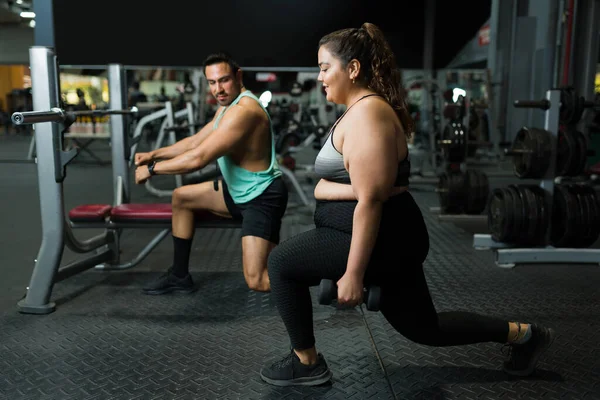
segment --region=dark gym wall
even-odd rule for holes
[[[262,0],[246,1],[224,0],[213,1],[183,0],[161,3],[138,0],[105,0],[93,3],[77,0],[54,0],[55,45],[61,65],[104,65],[110,63],[133,65],[198,66],[208,53],[223,49],[229,52],[245,67],[316,67],[318,39],[325,34],[340,28],[355,27],[366,21],[379,25],[392,45],[401,68],[410,69],[422,68],[423,56],[424,9],[421,1],[394,2],[371,0]],[[434,68],[442,68],[473,35],[490,14],[490,0],[471,0],[458,7],[447,1],[437,2],[434,53]]]

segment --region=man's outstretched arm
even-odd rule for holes
[[[182,154],[199,146],[213,130],[212,128],[214,120],[220,111],[219,108],[212,121],[203,126],[200,131],[193,135],[180,140],[172,145],[157,149],[150,152],[152,160],[158,161],[162,159],[172,159]]]
[[[174,158],[156,163],[154,170],[154,174],[161,175],[184,174],[201,169],[218,158],[228,153],[249,134],[254,131],[254,127],[259,123],[260,119],[256,114],[240,106],[235,106],[230,109],[220,122],[218,128],[205,138],[203,142],[198,146],[181,154]]]

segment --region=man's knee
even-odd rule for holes
[[[270,292],[270,280],[267,271],[263,270],[264,271],[254,271],[246,273],[245,276],[246,282],[249,288],[249,289],[260,292]]]
[[[185,205],[187,201],[186,191],[183,187],[179,187],[175,189],[174,188],[172,195],[172,207],[175,208],[185,208]]]
[[[190,209],[205,209],[211,199],[207,198],[205,187],[200,184],[195,185],[187,185],[178,187],[173,190],[171,203],[173,208]]]

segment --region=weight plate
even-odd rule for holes
[[[550,164],[550,159],[552,152],[552,144],[553,138],[551,133],[545,130],[536,128],[531,128],[530,130],[535,139],[536,149],[535,156],[533,160],[532,170],[529,177],[535,179],[539,179],[544,177]]]
[[[512,224],[512,220],[509,216],[509,210],[512,209],[512,198],[507,195],[508,191],[504,188],[497,188],[492,191],[488,204],[488,217],[487,221],[488,225],[488,229],[493,239],[498,242],[506,242],[509,237],[513,227]]]
[[[509,238],[510,243],[520,243],[523,235],[522,234],[523,230],[526,229],[525,224],[525,218],[526,212],[524,208],[523,202],[521,198],[518,190],[515,185],[509,185],[507,188],[509,195],[512,196],[513,206],[512,210],[513,224],[513,229]]]
[[[587,195],[590,200],[590,204],[592,208],[592,221],[591,219],[592,230],[590,240],[591,241],[590,246],[594,244],[598,239],[600,235],[600,204],[599,200],[598,195],[594,187],[590,185],[584,185],[585,190]]]
[[[526,185],[519,185],[518,188],[525,205],[526,214],[526,229],[523,229],[523,244],[534,245],[539,244],[539,238],[538,234],[539,224],[539,206],[536,194]]]
[[[587,141],[585,136],[582,132],[575,130],[574,133],[578,147],[577,156],[578,164],[572,175],[577,176],[584,174],[586,167],[587,163],[588,151]]]
[[[465,190],[467,194],[465,196],[465,213],[474,215],[475,214],[479,214],[481,211],[478,210],[479,202],[479,180],[477,174],[475,170],[467,170],[465,174]]]
[[[553,247],[570,247],[575,233],[574,231],[575,227],[573,223],[575,220],[577,212],[577,202],[565,185],[555,185],[554,190],[554,195],[552,208],[550,241]]]
[[[589,207],[585,196],[583,196],[579,185],[575,184],[570,184],[566,186],[576,203],[573,225],[578,228],[575,231],[569,247],[573,247],[580,248],[588,235],[589,225],[587,221],[589,218]]]
[[[547,243],[546,238],[548,234],[548,227],[550,220],[549,214],[548,213],[549,209],[548,194],[544,189],[539,186],[529,185],[528,187],[535,196],[537,200],[538,210],[538,228],[536,231],[537,243],[540,245],[546,245]]]
[[[573,145],[572,140],[568,132],[565,128],[561,127],[558,133],[557,146],[557,153],[555,173],[556,176],[569,176],[569,171],[571,167],[573,155]]]

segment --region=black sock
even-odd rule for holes
[[[174,251],[173,266],[172,270],[174,275],[180,278],[187,276],[189,272],[189,260],[191,249],[192,239],[184,239],[173,236]]]

